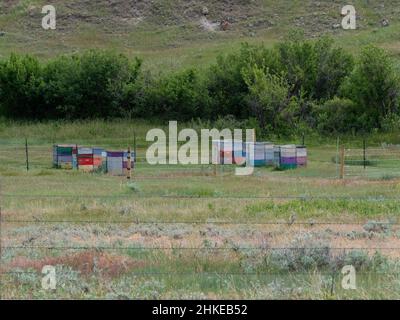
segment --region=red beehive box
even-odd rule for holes
[[[221,151],[220,153],[220,157],[222,160],[222,164],[233,164],[233,152],[229,151]]]
[[[78,165],[92,165],[94,164],[93,157],[84,157],[80,156],[78,159]]]
[[[93,165],[98,167],[101,166],[103,161],[102,162],[102,158],[94,157],[93,160]]]

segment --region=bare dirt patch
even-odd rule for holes
[[[49,257],[38,260],[34,260],[21,256],[15,258],[8,264],[2,268],[8,271],[18,268],[25,269],[33,269],[40,272],[45,265],[52,265],[54,266],[59,265],[68,266],[75,270],[77,270],[83,275],[88,276],[93,274],[93,272],[97,272],[103,276],[113,278],[138,268],[143,268],[146,264],[141,261],[137,261],[130,258],[117,255],[93,251],[84,251],[84,252],[56,257]]]

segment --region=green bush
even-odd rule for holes
[[[399,130],[400,128],[400,114],[393,113],[389,113],[382,119],[381,124],[382,130],[385,132],[394,132]]]
[[[277,75],[271,74],[268,70],[264,71],[256,65],[243,70],[243,77],[248,88],[249,92],[246,98],[247,105],[250,109],[252,114],[258,119],[260,127],[264,130],[268,128],[271,131],[282,131],[289,123],[282,118],[289,103],[289,87],[285,79]]]
[[[146,91],[145,102],[149,112],[154,116],[165,118],[166,117],[170,120],[190,120],[197,117],[202,117],[209,118],[211,113],[208,107],[209,106],[207,89],[201,76],[200,72],[194,69],[190,69],[160,79],[153,82]]]
[[[355,69],[342,86],[342,92],[343,96],[354,101],[357,107],[355,111],[359,119],[359,124],[362,124],[365,130],[370,130],[376,128],[382,128],[383,120],[390,115],[399,114],[399,105],[400,91],[399,80],[394,68],[393,64],[387,53],[382,49],[371,46],[364,48],[357,62]]]
[[[311,41],[297,35],[291,35],[288,39],[272,48],[243,44],[239,51],[219,56],[215,64],[204,70],[188,69],[170,74],[156,75],[149,72],[142,72],[141,61],[137,59],[131,61],[123,55],[107,51],[92,50],[80,55],[63,56],[43,63],[32,57],[13,55],[0,62],[0,116],[12,119],[75,119],[116,117],[178,120],[185,121],[200,119],[205,123],[236,125],[250,124],[257,127],[262,135],[277,136],[309,132],[316,129],[323,133],[367,132],[373,130],[393,131],[399,129],[400,115],[400,84],[392,62],[384,50],[370,46],[365,48],[355,63],[352,56],[334,45],[333,41],[327,38]]]
[[[0,62],[0,113],[9,118],[32,119],[45,118],[48,111],[44,103],[43,94],[44,85],[42,76],[43,72],[41,65],[37,59],[29,56],[19,56],[12,54],[8,60]]]
[[[140,68],[140,61],[136,60],[132,65],[126,57],[114,53],[98,51],[90,51],[80,56],[61,57],[42,65],[35,57],[11,55],[10,59],[0,63],[0,113],[8,117],[23,119],[78,118],[113,117],[121,115],[120,106],[124,99],[125,88],[135,82]]]
[[[388,260],[377,252],[371,257],[366,250],[353,250],[337,252],[331,248],[330,244],[315,237],[310,234],[298,235],[298,238],[286,248],[279,250],[273,250],[266,253],[258,266],[258,270],[267,270],[277,272],[307,272],[322,271],[336,273],[340,272],[345,265],[352,265],[358,271],[367,271],[384,269],[388,264]]]
[[[324,100],[329,99],[336,95],[345,77],[351,73],[353,66],[353,61],[352,56],[340,48],[336,48],[332,40],[328,38],[323,38],[314,42],[306,40],[301,36],[295,35],[291,35],[286,41],[278,45],[280,66],[282,72],[286,73],[286,77],[291,89],[291,94],[299,97],[303,96],[309,99]]]
[[[120,116],[123,112],[120,107],[124,101],[124,95],[127,87],[132,85],[136,81],[141,63],[138,59],[132,65],[125,56],[111,52],[95,51],[91,50],[80,56],[75,55],[67,57],[62,57],[50,62],[44,69],[45,95],[47,104],[54,106],[57,114],[67,118],[87,118],[110,117]]]
[[[248,44],[242,44],[240,51],[223,56],[222,55],[217,58],[217,63],[211,66],[207,73],[207,85],[214,113],[221,116],[232,115],[239,118],[246,118],[250,116],[250,110],[244,107],[246,105],[245,100],[249,91],[249,89],[244,79],[242,71],[250,66],[256,66],[263,70],[269,69],[271,73],[279,72],[280,68],[276,49],[268,49],[263,46],[252,46]]]
[[[327,101],[320,106],[316,106],[314,110],[315,116],[318,120],[317,123],[317,127],[321,133],[339,132],[349,132],[353,130],[362,130],[364,127],[364,119],[359,117],[357,106],[352,100],[335,97],[331,100]]]

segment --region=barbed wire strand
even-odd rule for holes
[[[375,197],[371,196],[315,196],[301,195],[297,196],[281,195],[261,196],[254,195],[250,196],[244,195],[220,195],[216,196],[198,195],[189,195],[167,194],[141,194],[138,196],[134,194],[108,195],[85,195],[79,194],[75,195],[69,194],[36,194],[38,195],[30,194],[3,194],[3,198],[89,198],[123,199],[127,198],[133,200],[150,199],[154,198],[167,199],[217,199],[239,200],[248,199],[266,199],[271,200],[278,199],[308,200],[347,200],[352,201],[356,200],[371,201],[400,201],[400,197],[378,196]]]
[[[365,250],[363,251],[372,250],[400,250],[400,247],[328,247],[330,246],[324,247],[146,247],[112,246],[11,246],[5,245],[2,249],[13,250],[30,250],[35,249],[58,250],[131,250],[138,251],[155,250],[159,251],[168,250],[194,250],[203,251],[207,250],[226,251],[234,251],[247,250],[264,251],[295,250],[332,250]]]
[[[165,276],[270,276],[274,276],[279,275],[283,277],[292,277],[298,275],[307,275],[311,276],[328,275],[336,274],[337,275],[342,274],[339,272],[324,272],[312,273],[304,271],[298,272],[298,271],[285,274],[282,272],[266,272],[258,273],[236,272],[220,272],[214,271],[216,272],[134,272],[129,274],[133,276],[158,276],[156,275]],[[38,271],[19,270],[21,271],[10,271],[0,272],[0,275],[8,275],[31,274],[42,274]],[[390,272],[386,273],[378,272],[358,272],[357,275],[367,275],[390,276],[395,276],[400,275],[400,272]],[[57,274],[63,274],[63,272],[58,271]],[[100,270],[98,273],[102,273]]]
[[[181,224],[204,225],[211,224],[234,225],[288,225],[286,226],[301,225],[311,226],[318,225],[341,225],[364,226],[369,222],[326,222],[309,220],[311,221],[300,221],[296,222],[286,221],[225,221],[147,221],[135,220],[123,221],[91,220],[23,220],[3,219],[2,223],[21,223],[56,224],[66,223],[75,224],[90,224],[94,223],[103,224],[125,224],[146,225]],[[381,221],[377,221],[376,224],[380,226],[400,226],[400,223],[387,221],[388,222]]]

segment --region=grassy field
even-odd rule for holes
[[[310,158],[308,168],[287,172],[258,167],[253,177],[234,177],[231,167],[220,167],[215,177],[211,166],[150,166],[141,159],[135,169],[132,182],[128,183],[125,178],[52,169],[52,143],[70,142],[116,149],[131,146],[136,132],[138,156],[142,158],[146,149],[145,132],[156,125],[138,121],[91,122],[26,124],[4,122],[0,127],[1,256],[2,298],[112,298],[222,298],[269,299],[400,298],[400,244],[399,205],[400,179],[388,175],[393,171],[382,171],[380,177],[356,176],[338,180],[336,166],[330,159],[336,155],[335,140],[310,138],[309,148]],[[43,290],[41,286],[43,265],[56,265],[58,286],[54,291]],[[349,263],[357,269],[357,290],[343,290],[341,268]],[[29,136],[30,171],[25,170],[24,136]],[[370,138],[373,143],[395,141],[397,136],[392,133],[391,138],[377,135]],[[343,138],[347,146],[358,147],[362,140],[354,137]]]
[[[14,123],[0,119],[1,298],[10,299],[74,298],[147,299],[213,298],[240,299],[400,299],[400,164],[397,158],[364,169],[362,165],[346,165],[346,179],[338,179],[338,166],[332,161],[337,155],[337,137],[305,136],[309,152],[309,167],[292,171],[277,171],[270,168],[257,168],[253,177],[235,177],[231,166],[219,167],[216,177],[212,166],[150,166],[143,160],[148,144],[145,140],[146,132],[153,127],[166,128],[166,124],[142,121],[99,121],[32,123]],[[117,0],[53,0],[57,10],[57,31],[46,31],[41,28],[41,6],[49,2],[44,0],[7,0],[0,2],[0,58],[8,57],[11,52],[26,53],[45,59],[95,48],[109,49],[143,58],[145,70],[166,72],[191,66],[204,67],[214,62],[217,55],[230,52],[244,42],[271,45],[282,40],[292,28],[303,30],[308,39],[328,34],[347,50],[356,53],[364,46],[371,43],[388,50],[392,57],[400,61],[400,1],[351,1],[358,10],[358,30],[349,31],[333,28],[341,19],[342,1],[259,0],[209,1],[165,0],[143,1]],[[132,146],[135,136],[139,159],[130,184],[122,177],[52,169],[52,144],[70,143],[116,149]],[[373,134],[367,137],[368,148],[380,148],[383,143],[399,145],[400,133]],[[341,285],[343,265],[353,265],[357,272],[357,290],[344,290]],[[46,265],[56,266],[57,288],[51,292],[42,288],[42,267]],[[339,141],[353,152],[363,146],[363,137],[343,136]],[[226,31],[206,29],[204,23],[217,24],[226,18],[230,26]],[[283,144],[300,143],[301,138],[258,137]],[[26,171],[24,138],[28,138],[30,171]],[[210,10],[206,20],[201,13],[204,5]],[[391,22],[388,27],[381,27],[382,18]]]

